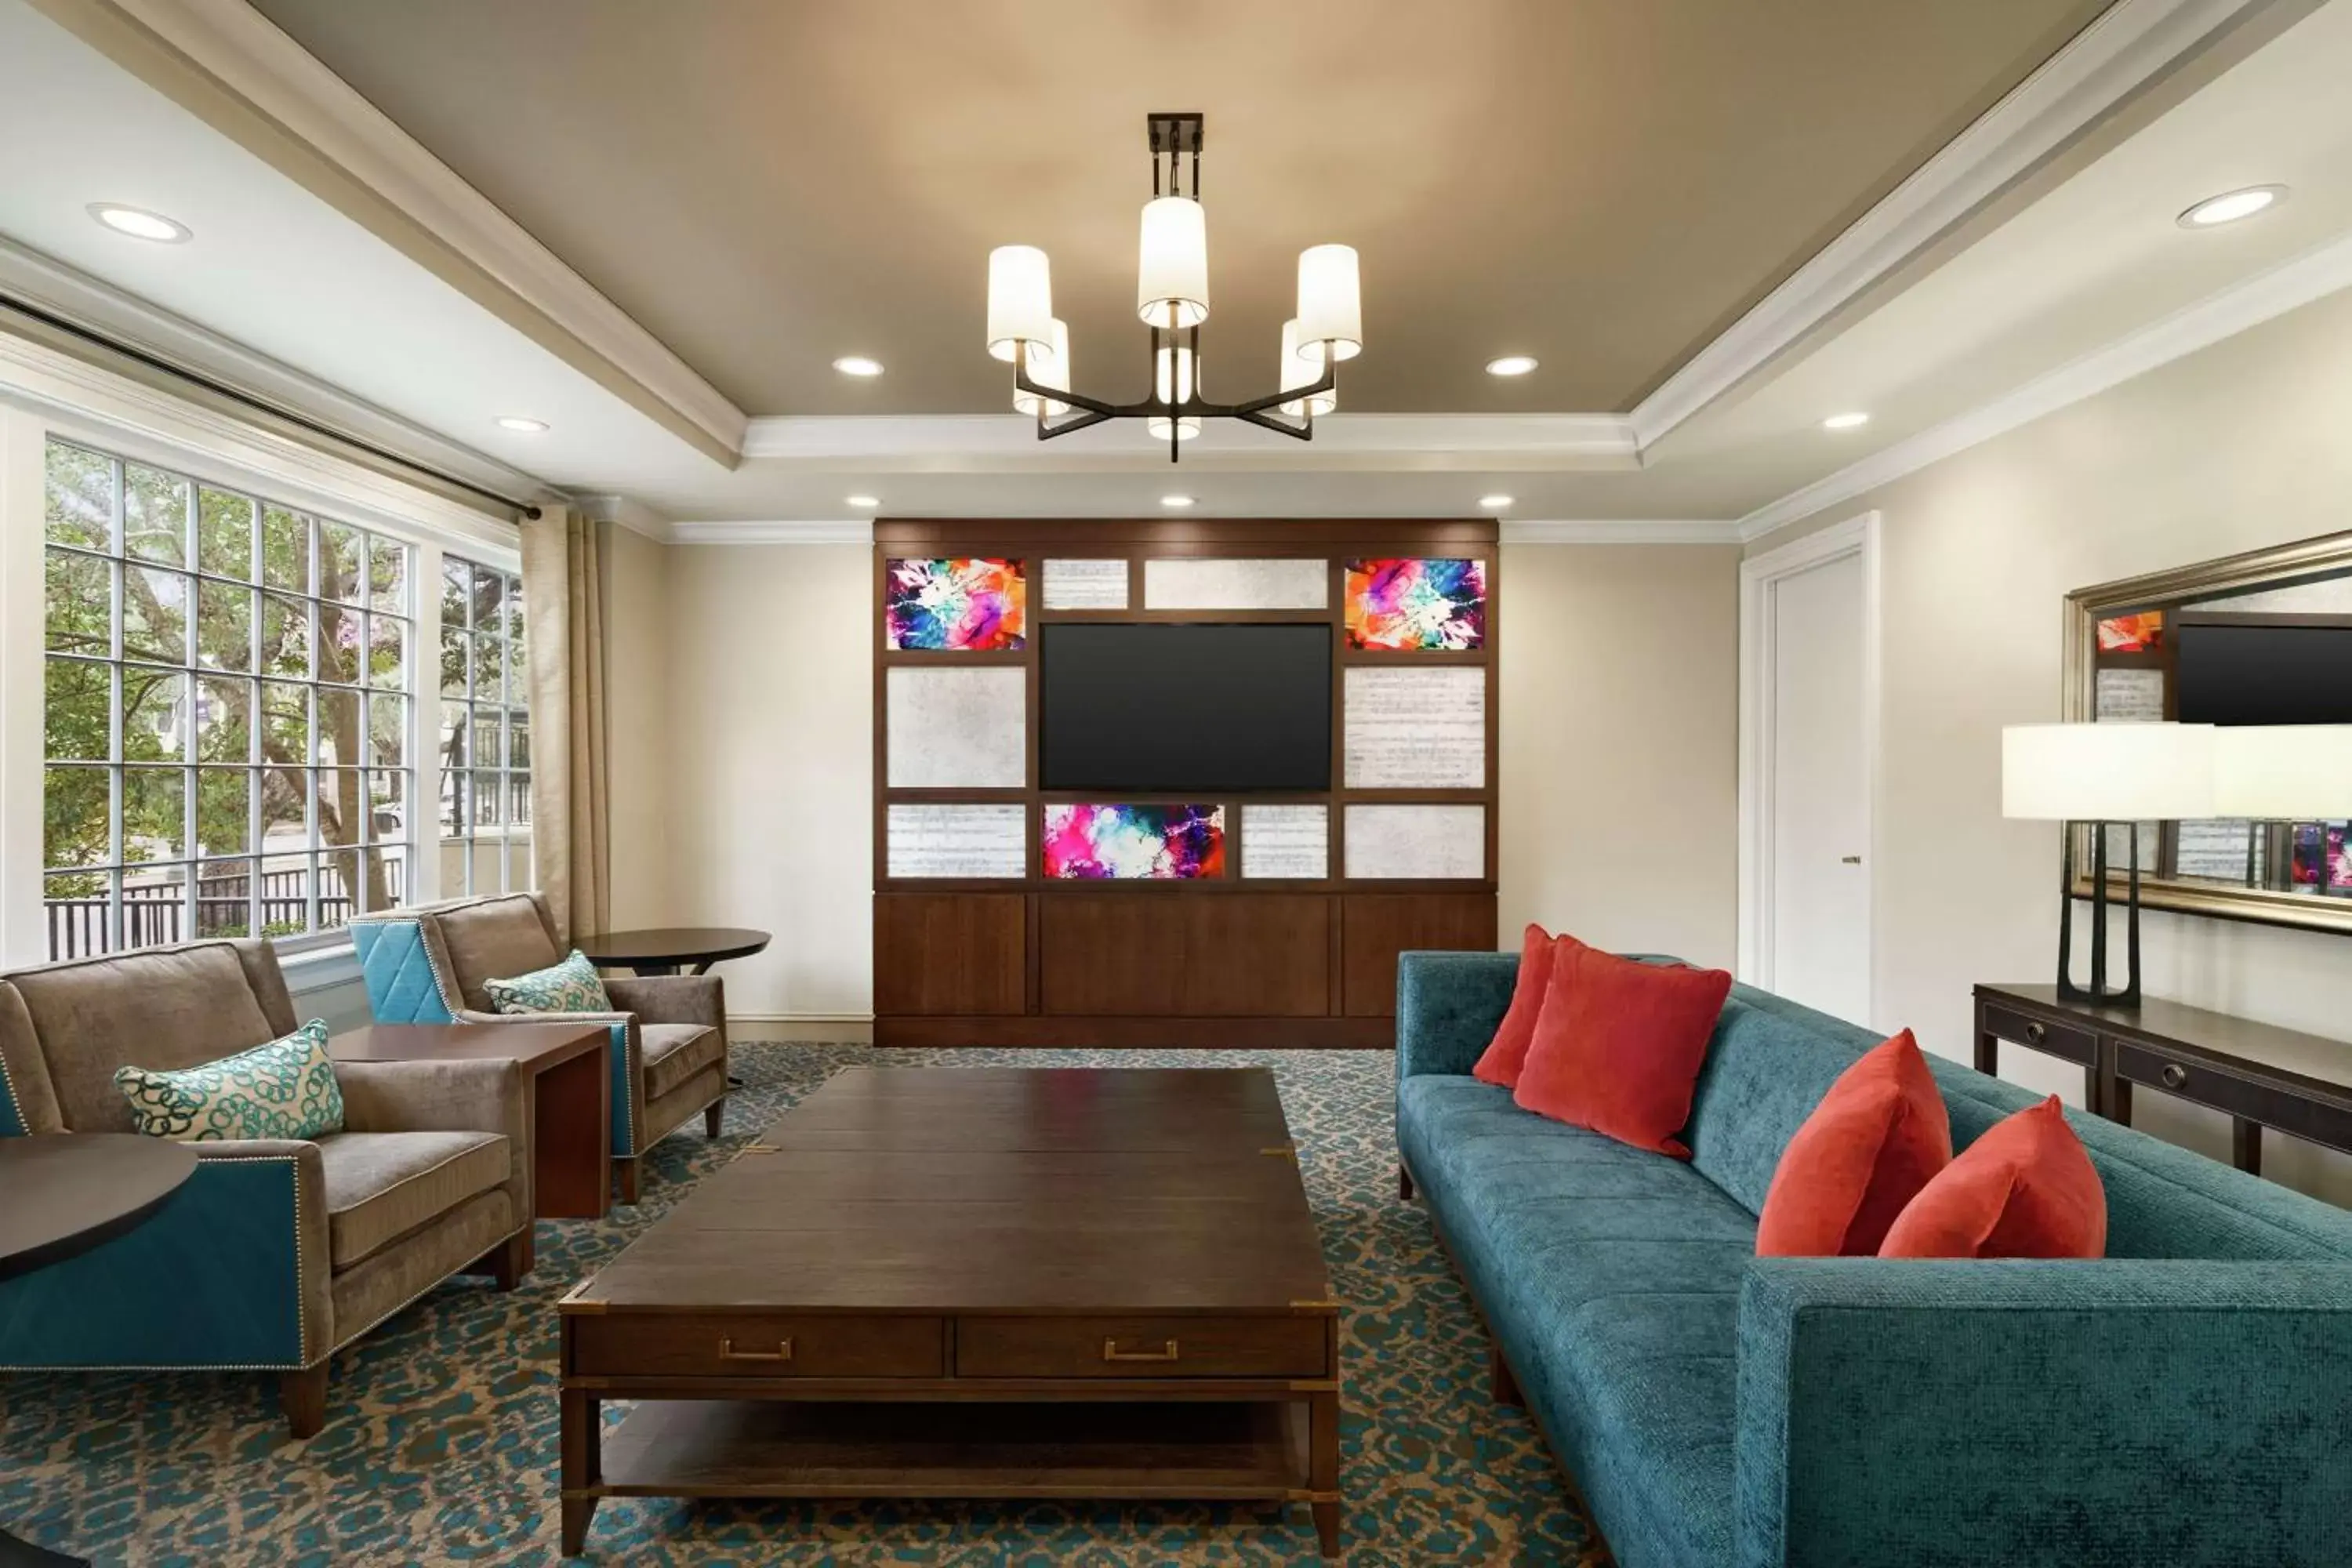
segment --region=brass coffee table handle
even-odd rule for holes
[[[770,1363],[790,1363],[793,1358],[793,1341],[789,1338],[779,1340],[776,1351],[769,1352],[738,1351],[731,1337],[722,1337],[719,1342],[719,1355],[722,1360]]]
[[[1108,1363],[1173,1363],[1179,1360],[1179,1342],[1175,1340],[1165,1341],[1161,1349],[1155,1351],[1148,1350],[1120,1351],[1117,1338],[1105,1338],[1102,1359]]]

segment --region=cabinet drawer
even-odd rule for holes
[[[896,1317],[861,1318],[760,1313],[675,1315],[611,1313],[573,1318],[572,1371],[582,1374],[624,1376],[800,1377],[940,1377],[945,1372],[943,1321],[938,1318]]]
[[[1204,1317],[1003,1318],[963,1318],[957,1322],[957,1370],[960,1376],[1038,1378],[1234,1376],[1321,1377],[1328,1374],[1325,1319],[1319,1317],[1220,1319]]]
[[[2045,1019],[1988,1003],[1981,1007],[1982,1028],[1997,1037],[2086,1066],[2096,1065],[2097,1048],[2096,1036],[2089,1030]]]
[[[2291,1134],[2340,1149],[2352,1149],[2352,1110],[2315,1100],[2204,1064],[2130,1042],[2116,1042],[2116,1070],[2119,1078],[2169,1093]]]

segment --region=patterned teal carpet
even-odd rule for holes
[[[707,1142],[697,1121],[653,1152],[644,1205],[601,1222],[541,1222],[534,1277],[510,1296],[468,1279],[446,1285],[335,1359],[326,1430],[305,1445],[287,1441],[268,1378],[241,1374],[0,1376],[0,1522],[32,1541],[111,1563],[159,1567],[556,1564],[556,1299],[806,1092],[844,1065],[1270,1066],[1276,1072],[1343,1315],[1345,1529],[1349,1563],[1606,1564],[1528,1418],[1486,1399],[1483,1333],[1420,1208],[1395,1200],[1390,1057],[1370,1052],[921,1052],[738,1041],[735,1059],[749,1085],[730,1100],[723,1139]],[[589,1562],[610,1564],[864,1564],[1020,1565],[1304,1564],[1320,1562],[1307,1511],[1201,1505],[719,1504],[625,1500],[603,1504],[589,1539]]]

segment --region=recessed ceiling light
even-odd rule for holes
[[[1195,498],[1190,495],[1177,494],[1170,494],[1160,497],[1160,504],[1166,508],[1181,510],[1195,505]]]
[[[1480,497],[1477,504],[1482,510],[1497,510],[1507,509],[1514,504],[1514,497],[1507,494],[1492,494]]]
[[[495,422],[501,428],[514,432],[529,434],[543,433],[550,428],[546,422],[527,416],[509,415],[498,416]]]
[[[863,510],[869,510],[877,508],[881,504],[878,497],[864,494],[854,494],[845,497],[845,502],[852,508]]]
[[[885,369],[881,363],[869,357],[858,355],[849,355],[837,358],[832,362],[833,367],[841,374],[852,376],[868,378],[880,375]]]
[[[1854,411],[1834,414],[1822,420],[1823,428],[1832,431],[1843,431],[1860,427],[1869,422],[1870,416],[1866,412]]]
[[[187,226],[163,216],[141,209],[110,203],[93,203],[87,209],[95,219],[113,230],[131,237],[159,243],[181,243],[192,238],[192,232]]]
[[[1504,356],[1489,361],[1485,367],[1489,374],[1503,377],[1514,377],[1527,374],[1538,368],[1538,362],[1535,357],[1522,354]]]
[[[2222,194],[2199,202],[2179,214],[2177,220],[2180,226],[2191,228],[2211,227],[2241,220],[2265,210],[2283,199],[2287,193],[2284,185],[2265,184]]]

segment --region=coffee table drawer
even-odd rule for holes
[[[868,1318],[763,1314],[664,1316],[613,1312],[573,1319],[573,1371],[583,1374],[617,1376],[806,1377],[940,1377],[946,1372],[942,1319],[889,1316]]]
[[[1097,1377],[1267,1376],[1318,1377],[1327,1375],[1326,1321],[1323,1318],[1085,1317],[968,1317],[958,1320],[956,1362],[961,1377]]]

